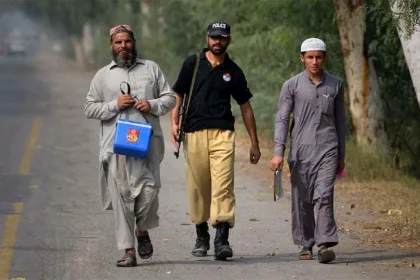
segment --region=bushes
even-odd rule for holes
[[[225,20],[232,25],[232,42],[228,50],[230,55],[244,71],[254,97],[252,103],[256,116],[259,132],[272,139],[274,116],[281,86],[287,79],[303,70],[299,57],[299,48],[302,41],[309,37],[319,37],[327,43],[327,55],[326,71],[345,79],[339,35],[335,21],[334,5],[329,1],[321,0],[271,1],[257,0],[225,0],[215,1],[209,0],[131,1],[131,8],[127,8],[127,1],[118,0],[101,3],[99,7],[101,15],[95,14],[97,56],[98,66],[109,62],[110,56],[107,33],[110,26],[122,22],[131,24],[135,28],[139,53],[146,58],[154,60],[160,65],[171,84],[175,82],[183,61],[187,56],[200,51],[206,46],[205,39],[207,25],[213,20]],[[375,21],[369,13],[367,24],[367,35],[369,42],[369,58],[373,61],[378,74],[381,96],[385,105],[386,116],[385,123],[392,150],[391,157],[386,159],[394,166],[408,172],[420,174],[420,142],[417,137],[420,126],[419,110],[410,77],[395,28],[386,21]],[[346,119],[347,136],[352,134],[352,127],[347,98]],[[387,8],[375,10],[376,18],[387,18]],[[238,106],[233,106],[235,115],[240,122]],[[97,12],[98,6],[95,8],[89,12]]]

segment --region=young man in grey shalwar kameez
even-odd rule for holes
[[[334,216],[333,206],[334,186],[337,173],[344,169],[345,147],[345,121],[343,81],[322,69],[326,56],[326,45],[321,39],[311,38],[304,41],[301,46],[301,60],[305,66],[305,70],[284,83],[280,95],[275,126],[275,149],[274,156],[270,164],[272,170],[281,170],[283,166],[283,160],[286,140],[289,129],[290,115],[293,111],[293,120],[291,130],[291,140],[288,161],[291,173],[292,195],[292,232],[294,243],[303,247],[298,259],[312,259],[313,255],[312,248],[316,245],[320,248],[318,252],[318,260],[322,263],[327,263],[335,260],[335,253],[330,248],[338,244],[337,228]],[[316,216],[313,209],[317,209]]]
[[[127,25],[117,25],[110,30],[110,41],[113,59],[111,63],[98,71],[92,80],[85,104],[85,114],[87,118],[100,120],[100,184],[102,205],[103,209],[113,210],[114,214],[117,245],[119,250],[126,250],[123,258],[116,263],[119,267],[137,266],[135,242],[137,236],[138,252],[141,259],[151,258],[153,251],[153,247],[147,231],[159,225],[158,206],[159,208],[158,195],[161,186],[160,177],[160,164],[163,159],[164,151],[164,143],[162,130],[160,125],[159,116],[168,113],[176,104],[175,94],[170,87],[158,65],[152,61],[137,58],[136,43],[131,27]],[[120,155],[113,153],[113,143],[117,120],[121,117],[151,123],[153,131],[147,159],[143,159]],[[131,94],[121,94],[120,85],[125,80],[131,87]]]

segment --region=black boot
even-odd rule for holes
[[[206,222],[196,225],[196,230],[197,236],[196,243],[193,250],[192,251],[192,255],[200,257],[205,256],[207,255],[207,251],[210,249],[210,245],[209,240],[210,242],[210,236],[208,232],[209,228],[207,222]]]
[[[233,257],[233,252],[228,241],[229,235],[229,224],[227,223],[221,223],[217,225],[216,237],[215,235],[214,245],[215,259],[218,260],[225,260],[229,257]]]

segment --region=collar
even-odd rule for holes
[[[320,84],[324,82],[326,74],[326,73],[323,69],[321,71],[320,82],[319,82]],[[312,83],[312,80],[309,75],[306,69],[303,72],[304,77],[308,78]]]
[[[137,65],[138,64],[145,64],[141,59],[137,58],[133,65],[130,68],[130,69]],[[114,69],[112,68],[118,67],[114,60],[113,59],[109,65],[109,70]]]

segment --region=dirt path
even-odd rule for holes
[[[389,227],[392,219],[395,219],[395,213],[388,214],[388,208],[381,211],[373,210],[372,203],[391,192],[390,190],[381,189],[381,182],[370,184],[355,183],[349,178],[337,180],[335,196],[335,213],[340,235],[345,236],[352,240],[354,248],[378,251],[377,260],[371,260],[383,264],[399,267],[414,268],[420,268],[420,243],[409,242],[405,240]],[[237,156],[237,163],[240,170],[248,175],[261,181],[262,186],[267,189],[271,190],[273,174],[269,168],[269,163],[272,154],[269,143],[263,143],[261,149],[263,155],[258,165],[254,166],[247,165],[248,157],[248,137],[241,132],[238,137],[237,144],[238,149]],[[287,165],[283,173],[283,184],[285,188],[286,198],[290,205],[290,177]],[[369,189],[361,189],[365,187]]]
[[[234,258],[226,262],[215,261],[213,257],[197,258],[190,254],[195,241],[195,228],[189,219],[185,185],[183,158],[175,159],[169,137],[169,115],[161,119],[165,135],[166,152],[162,167],[162,188],[160,194],[160,226],[150,232],[156,252],[151,259],[140,262],[138,267],[125,269],[117,268],[114,262],[123,255],[116,249],[112,211],[102,211],[99,204],[98,183],[98,140],[99,126],[97,121],[85,119],[83,108],[85,97],[94,72],[82,71],[72,63],[43,49],[29,66],[18,61],[7,62],[0,71],[9,71],[10,77],[20,77],[20,83],[5,83],[1,85],[9,91],[17,94],[27,89],[28,102],[23,103],[17,98],[16,105],[3,108],[2,120],[18,121],[25,115],[29,124],[40,118],[39,132],[33,147],[33,155],[27,161],[32,163],[29,176],[17,176],[15,156],[2,157],[8,169],[1,170],[10,180],[2,180],[0,187],[0,227],[4,244],[10,244],[10,240],[15,240],[11,247],[0,247],[1,252],[9,257],[10,262],[2,262],[1,279],[19,278],[35,280],[42,279],[90,279],[95,280],[124,279],[236,279],[347,279],[373,280],[418,279],[419,269],[382,265],[412,259],[403,251],[367,247],[347,234],[340,234],[341,244],[336,248],[337,259],[332,265],[323,265],[315,261],[297,261],[296,256],[299,249],[291,243],[290,201],[286,198],[274,203],[269,186],[271,175],[267,170],[268,162],[264,159],[255,167],[243,160],[243,148],[239,148],[236,165],[235,186],[237,202],[236,224],[230,235],[230,241],[234,251]],[[19,154],[31,131],[20,122],[13,127],[21,126],[20,137],[11,138],[4,134],[2,145],[10,145],[1,151],[6,155]],[[20,221],[19,226],[12,229],[6,221],[18,215]],[[13,203],[25,206],[17,213],[12,213]],[[215,232],[212,228],[210,232],[213,239]]]

